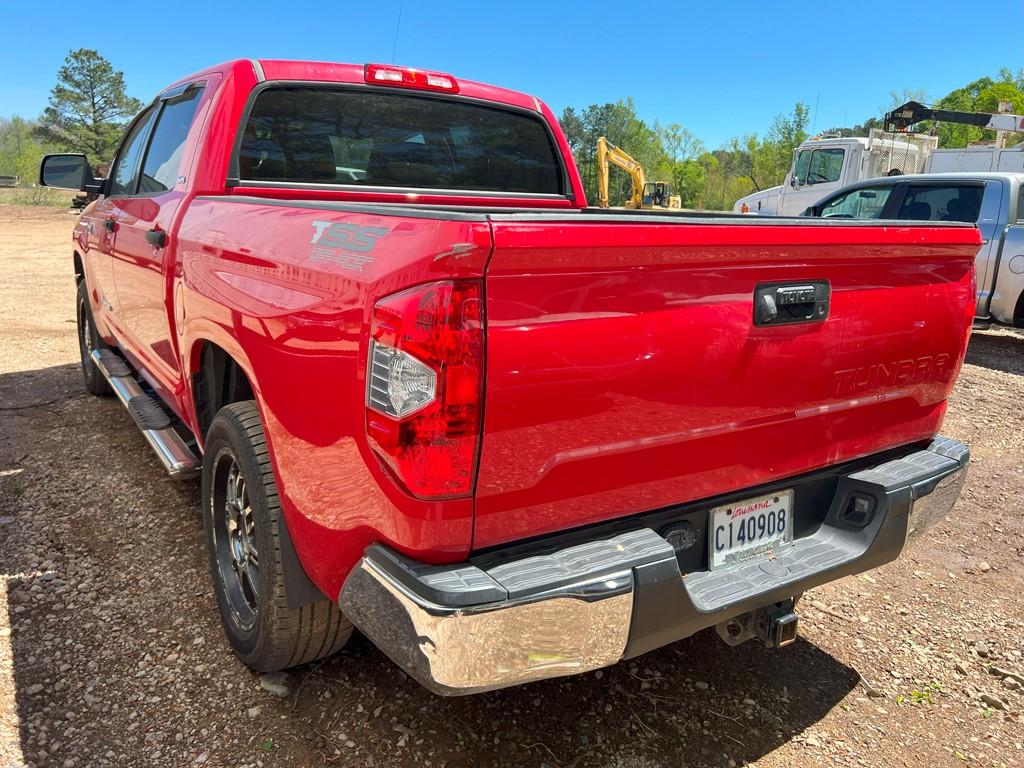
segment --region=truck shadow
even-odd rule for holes
[[[237,660],[225,641],[208,577],[197,482],[170,482],[118,403],[81,394],[79,367],[71,365],[0,375],[0,668],[0,711],[10,712],[19,739],[13,765],[252,765],[271,749],[277,764],[298,765],[445,766],[615,766],[619,768],[742,764],[769,753],[821,719],[858,686],[858,673],[805,640],[772,652],[752,643],[730,649],[709,632],[598,672],[464,698],[439,698],[418,686],[360,635],[335,657],[288,672],[288,696],[276,698]],[[239,723],[255,737],[238,740]]]
[[[977,332],[972,333],[964,362],[1017,375],[1024,375],[1024,332],[1008,329],[1000,333],[986,332]]]
[[[620,766],[634,768],[688,765],[742,765],[770,753],[824,717],[858,685],[859,674],[803,638],[786,649],[769,651],[753,642],[731,649],[708,631],[640,657],[588,675],[551,680],[464,698],[438,698],[401,674],[366,638],[358,637],[334,660],[305,674],[297,709],[315,718],[318,691],[332,691],[332,707],[344,700],[355,676],[357,690],[379,674],[373,686],[380,691],[384,711],[367,719],[380,738],[394,742],[396,722],[420,738],[429,733],[430,753],[443,758],[447,766],[547,765],[552,766]]]

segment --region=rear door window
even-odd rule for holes
[[[542,119],[514,111],[447,99],[359,90],[276,87],[258,93],[243,132],[237,167],[242,181],[328,184],[520,194],[565,194],[561,161]]]
[[[820,206],[820,217],[827,218],[873,219],[880,218],[883,210],[894,188],[890,185],[852,190],[833,198]]]
[[[947,185],[943,184],[929,185],[915,185],[911,184],[897,214],[897,219],[925,221],[955,221],[973,223],[977,222],[984,191],[984,185]]]

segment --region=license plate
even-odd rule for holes
[[[786,490],[712,508],[709,540],[711,568],[721,567],[762,555],[792,541],[793,490]]]

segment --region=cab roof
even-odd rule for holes
[[[271,59],[238,59],[210,67],[194,73],[171,84],[166,90],[179,86],[205,74],[220,73],[244,68],[254,73],[259,81],[283,81],[319,83],[340,83],[365,84],[365,65],[327,62]],[[499,87],[460,78],[449,74],[459,85],[459,95],[506,105],[541,113],[545,110],[540,100],[531,95]]]

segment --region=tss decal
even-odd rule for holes
[[[389,232],[389,228],[314,220],[312,224],[314,231],[310,242],[313,246],[310,255],[310,261],[330,263],[341,268],[361,272],[365,264],[374,261],[370,254],[378,240]]]
[[[370,252],[375,246],[377,239],[387,234],[389,230],[383,227],[363,226],[347,223],[340,223],[318,220],[314,220],[312,224],[314,232],[310,243],[331,248],[339,248],[352,251],[363,252]]]

